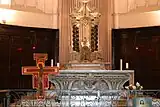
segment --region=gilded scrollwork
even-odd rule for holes
[[[82,4],[82,5],[79,9],[75,9],[70,15],[72,24],[72,46],[71,57],[69,62],[76,63],[92,63],[93,61],[96,62],[100,62],[101,58],[102,59],[99,51],[98,44],[98,25],[101,14],[97,12],[93,9],[90,9],[88,6],[88,4],[89,0],[81,0]],[[86,30],[83,33],[82,29]],[[78,53],[75,53],[76,52]],[[93,57],[94,56],[96,57]]]

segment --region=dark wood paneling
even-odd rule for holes
[[[160,79],[160,27],[147,27],[143,28],[139,28],[125,29],[113,30],[113,55],[114,63],[113,69],[119,69],[119,59],[123,58],[123,68],[125,68],[125,63],[128,62],[129,62],[129,68],[135,70],[135,81],[137,81],[141,83],[144,87],[146,89],[160,89],[159,81]]]
[[[50,65],[51,59],[53,59],[58,58],[55,60],[58,60],[59,50],[58,51],[59,47],[58,40],[59,42],[58,36],[59,38],[58,32],[60,32],[56,29],[33,28],[28,27],[24,27],[7,25],[1,25],[0,23],[0,73],[1,71],[0,78],[0,89],[9,88],[32,88],[31,76],[22,76],[21,73],[21,67],[24,66],[33,66],[35,65],[35,61],[33,59],[33,53],[37,52],[48,53],[48,60],[45,65]],[[35,45],[35,49],[33,48]],[[56,65],[56,61],[54,64]]]

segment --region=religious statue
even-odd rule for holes
[[[90,47],[90,44],[86,37],[84,37],[84,39],[82,43],[81,44],[82,46],[80,52],[80,59],[83,63],[84,60],[84,62],[91,61],[90,57],[91,53],[91,51],[89,47]]]
[[[90,45],[90,44],[86,37],[84,37],[83,42],[82,40],[81,45],[82,47],[87,46],[89,49]]]

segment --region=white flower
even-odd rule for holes
[[[137,89],[136,88],[136,86],[132,86],[133,90]]]
[[[136,85],[130,84],[129,86],[125,86],[125,89],[130,90],[142,90],[143,88],[144,87],[139,84],[141,83],[136,82]]]
[[[139,87],[140,87],[140,85],[137,81],[136,86]]]
[[[125,89],[129,90],[129,86],[125,86]]]

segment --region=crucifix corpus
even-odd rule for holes
[[[49,81],[48,76],[49,74],[56,75],[59,73],[59,68],[57,67],[45,66],[45,62],[48,58],[48,55],[46,54],[39,53],[34,53],[33,55],[35,61],[36,59],[36,65],[38,66],[28,66],[22,67],[22,75],[32,75],[32,86],[33,88],[38,90],[38,97],[41,97],[39,96],[43,97],[45,96],[44,91],[44,90],[49,88]]]

